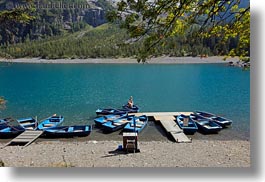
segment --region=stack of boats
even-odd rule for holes
[[[22,133],[26,130],[42,130],[44,131],[42,137],[64,137],[87,136],[91,133],[92,129],[92,126],[88,125],[84,125],[62,126],[58,126],[64,121],[64,117],[62,116],[53,115],[43,120],[39,123],[38,124],[37,120],[31,117],[29,118],[18,119],[16,120],[11,118],[7,118],[0,120],[0,138],[10,138],[15,137]]]
[[[123,131],[130,132],[135,132],[140,133],[146,126],[148,122],[148,117],[145,115],[140,116],[136,116],[130,113],[135,113],[139,111],[139,107],[135,105],[131,108],[127,107],[129,106],[124,105],[121,109],[115,109],[111,108],[105,109],[100,109],[96,110],[97,115],[101,115],[101,116],[94,119],[95,125],[103,130],[104,133],[108,133],[123,129]]]
[[[231,126],[232,122],[232,120],[210,113],[201,111],[195,111],[194,113],[187,116],[188,115],[182,115],[182,114],[177,116],[176,121],[179,126],[183,131],[185,134],[189,134],[191,135],[198,131],[204,134],[208,134],[217,133],[222,129]]]

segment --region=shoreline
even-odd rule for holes
[[[8,59],[0,58],[0,63],[29,63],[50,64],[139,64],[136,59],[130,58],[99,58],[77,59],[50,59],[32,58],[28,58]],[[195,57],[170,57],[166,56],[164,57],[160,57],[148,59],[145,63],[146,64],[207,64],[212,63],[229,64],[229,62],[237,63],[238,59],[237,57],[232,58],[228,58],[224,61],[222,56],[214,56],[205,58]],[[142,64],[144,63],[139,63]]]
[[[0,149],[1,154],[0,160],[4,163],[5,167],[251,167],[250,152],[250,141],[210,141],[206,140],[202,141],[198,140],[193,140],[192,143],[175,143],[168,141],[155,141],[145,142],[139,141],[139,153],[127,153],[116,150],[118,146],[122,144],[122,141],[97,141],[93,140],[68,142],[62,141],[37,141],[24,148],[21,146],[10,146]],[[4,146],[0,143],[0,147]]]

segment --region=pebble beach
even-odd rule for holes
[[[122,144],[122,141],[97,141],[88,139],[87,141],[71,140],[73,141],[60,141],[56,140],[46,141],[38,141],[24,148],[21,146],[10,146],[0,149],[0,159],[5,167],[251,167],[250,156],[250,141],[237,140],[223,141],[193,140],[192,143],[176,143],[169,141],[155,141],[143,142],[139,141],[140,153],[128,153],[118,150],[118,146]],[[3,147],[5,143],[0,143],[0,147]]]
[[[60,64],[112,64],[136,64],[138,63],[136,59],[130,58],[116,58],[118,59],[110,58],[100,58],[78,59],[52,59],[30,58],[7,59],[0,58],[0,62],[21,63],[29,63]],[[230,58],[232,57],[228,58],[224,61],[224,57],[218,56],[213,56],[205,58],[195,57],[173,57],[163,56],[165,57],[160,57],[148,59],[145,63],[148,64],[192,64],[223,63],[227,63],[232,62],[234,63],[238,61],[238,57]]]

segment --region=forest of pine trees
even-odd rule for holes
[[[47,59],[70,58],[107,58],[130,57],[134,57],[137,53],[141,45],[141,42],[134,44],[127,43],[129,38],[125,31],[118,28],[118,26],[110,24],[104,24],[95,28],[84,24],[79,24],[80,30],[73,33],[65,33],[62,35],[52,36],[48,36],[45,38],[37,40],[31,40],[28,35],[23,42],[1,47],[0,51],[3,52],[13,58],[30,57],[38,57]],[[165,39],[162,45],[156,47],[153,56],[158,56],[165,55],[178,57],[183,56],[213,55],[225,55],[233,48],[237,45],[237,40],[231,39],[229,43],[220,47],[216,47],[216,42],[219,40],[215,38],[210,38],[202,40],[188,35],[184,36],[176,36]]]
[[[105,23],[104,11],[112,8],[105,0],[98,0],[96,5],[104,9],[103,13],[97,12],[97,24],[95,24],[95,16],[89,12],[72,9],[40,9],[35,12],[35,18],[30,24],[21,24],[17,23],[13,29],[15,33],[7,36],[7,32],[0,31],[0,57],[18,58],[27,57],[36,57],[48,59],[68,58],[72,59],[77,58],[107,58],[130,57],[135,57],[140,50],[142,43],[141,41],[132,44],[130,39],[125,30],[121,29],[115,24]],[[162,44],[157,45],[152,53],[153,56],[158,56],[165,55],[178,57],[179,56],[218,55],[227,55],[229,51],[237,46],[238,40],[234,38],[224,44],[220,44],[218,38],[213,37],[209,38],[200,38],[192,36],[192,33],[187,33],[184,35],[175,35],[163,40]],[[84,0],[72,1],[76,3],[83,3]],[[57,0],[53,0],[52,2],[57,2]]]

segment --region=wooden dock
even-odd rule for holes
[[[175,116],[182,114],[187,115],[189,115],[193,112],[149,112],[145,113],[138,113],[134,114],[137,116],[144,115],[151,117],[154,117],[155,121],[160,121],[160,122],[164,128],[173,138],[177,143],[190,143],[191,141],[191,139],[186,136],[183,131],[178,125],[175,121],[176,120]]]
[[[29,145],[37,139],[43,132],[44,131],[34,130],[26,130],[15,138],[13,139],[4,146],[5,147],[9,145],[24,145],[24,147],[28,146]]]

